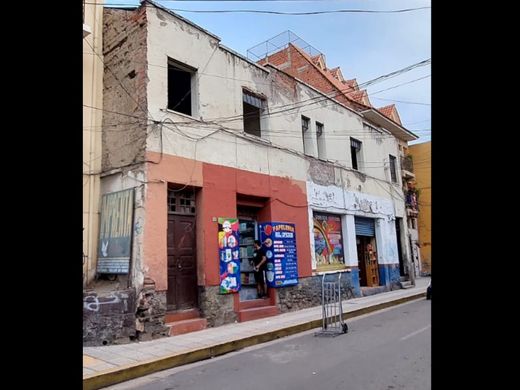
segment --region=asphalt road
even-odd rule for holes
[[[315,330],[284,338],[212,359],[164,371],[106,388],[112,390],[253,390],[296,390],[319,389],[366,390],[431,390],[431,301],[421,299],[347,321],[350,332],[334,337],[315,337]]]

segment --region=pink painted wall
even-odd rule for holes
[[[268,202],[259,213],[259,222],[270,221],[296,223],[296,233],[299,273],[300,278],[312,275],[311,264],[306,189],[305,182],[259,174],[211,164],[196,162],[178,157],[164,155],[160,164],[148,164],[148,181],[145,204],[146,216],[144,227],[144,261],[146,275],[155,281],[157,290],[162,291],[167,290],[167,183],[188,184],[201,188],[197,195],[197,214],[196,221],[198,276],[198,285],[215,286],[219,285],[218,222],[212,219],[220,217],[236,217],[236,200],[237,192],[241,194],[269,198]],[[148,153],[148,158],[157,161],[159,155],[155,153]],[[165,182],[155,183],[160,180]]]
[[[161,162],[157,164],[147,163],[148,181],[145,202],[145,213],[143,249],[143,262],[145,269],[145,275],[154,280],[158,291],[167,291],[167,223],[168,219],[167,202],[167,183],[190,183],[194,186],[202,186],[202,163],[179,157],[163,155]],[[160,155],[154,152],[147,152],[147,160],[159,161]],[[161,180],[165,182],[156,182]]]

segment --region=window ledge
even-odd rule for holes
[[[187,119],[194,120],[192,121],[202,122],[202,120],[198,119],[195,117],[185,114],[181,112],[176,111],[166,108],[162,109],[159,110],[161,111],[178,115]]]

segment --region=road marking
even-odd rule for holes
[[[427,325],[427,326],[409,334],[401,338],[400,340],[403,341],[409,338],[426,330],[431,327],[431,325]]]

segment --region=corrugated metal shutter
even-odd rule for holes
[[[255,107],[262,109],[264,108],[263,100],[260,98],[247,91],[243,91],[243,101]]]
[[[359,217],[355,217],[355,225],[356,235],[363,236],[375,237],[375,230],[374,219],[368,218]]]

